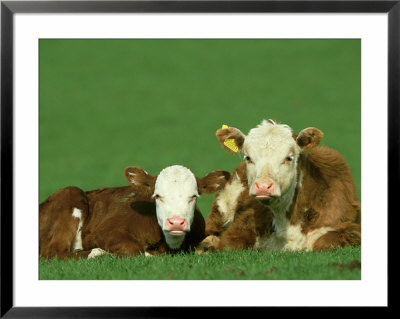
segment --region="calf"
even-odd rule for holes
[[[63,259],[85,257],[91,258],[108,252],[117,255],[156,254],[166,252],[187,251],[198,244],[205,236],[205,226],[204,219],[196,205],[196,201],[200,194],[214,192],[223,187],[229,177],[229,173],[219,170],[213,171],[203,178],[196,178],[190,170],[182,166],[177,165],[164,168],[158,176],[152,176],[138,167],[126,167],[124,174],[131,186],[106,188],[85,192],[76,187],[68,187],[55,192],[39,205],[39,246],[40,256],[49,258],[55,256]]]
[[[240,152],[244,154],[244,160],[233,172],[228,182],[215,198],[206,222],[206,238],[201,245],[205,248],[221,249],[264,248],[271,250],[306,250],[310,251],[327,250],[340,246],[361,245],[360,205],[351,173],[343,157],[336,151],[327,147],[318,147],[319,142],[323,135],[321,131],[315,128],[306,128],[296,135],[289,126],[269,120],[264,121],[245,136],[239,129],[226,127],[217,131],[217,138],[225,149],[232,153]]]

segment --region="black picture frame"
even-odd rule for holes
[[[104,307],[26,307],[14,307],[13,298],[13,170],[13,26],[14,13],[115,13],[126,12],[195,13],[201,12],[212,13],[232,12],[305,13],[388,13],[388,160],[388,219],[392,220],[391,213],[395,214],[399,212],[399,206],[397,198],[397,185],[399,181],[399,162],[400,126],[398,126],[400,94],[400,0],[392,1],[369,0],[349,1],[327,1],[323,0],[291,1],[270,0],[268,1],[1,1],[1,282],[1,317],[12,318],[92,318],[165,317],[175,318],[188,316],[188,309],[175,307],[165,308],[125,307],[120,308]],[[225,307],[214,309],[197,309],[194,315],[219,316],[226,312]],[[248,315],[248,308],[235,309],[237,315]],[[290,308],[298,314],[306,310]],[[388,301],[389,309],[391,302],[389,297]],[[378,215],[386,212],[377,212]],[[394,224],[389,222],[388,227]],[[390,247],[390,239],[387,246]]]

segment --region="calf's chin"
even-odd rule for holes
[[[179,235],[173,234],[167,231],[163,231],[165,239],[168,245],[171,249],[175,250],[180,248],[186,236],[186,232],[181,235]]]

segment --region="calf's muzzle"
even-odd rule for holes
[[[184,234],[187,222],[186,219],[179,217],[172,217],[167,219],[167,225],[168,231],[172,234],[179,235]]]
[[[255,182],[254,184],[254,188],[255,196],[258,198],[267,198],[273,195],[274,187],[274,183],[270,182],[262,181],[258,182]]]

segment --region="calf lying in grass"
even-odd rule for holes
[[[225,249],[239,249],[253,247],[265,248],[271,250],[307,250],[312,251],[327,250],[340,246],[361,245],[360,205],[350,170],[343,157],[336,151],[327,147],[318,147],[319,142],[323,135],[321,131],[315,128],[306,128],[296,135],[289,126],[269,120],[250,130],[246,137],[239,129],[228,127],[218,130],[216,134],[222,146],[231,153],[242,152],[245,160],[233,172],[227,184],[216,196],[206,223],[206,239],[201,243],[204,248]]]
[[[56,256],[63,259],[85,257],[90,258],[98,256],[107,252],[116,255],[158,254],[166,252],[187,251],[194,247],[205,238],[205,226],[204,219],[196,205],[196,200],[201,193],[211,193],[220,190],[229,178],[229,172],[217,170],[202,178],[195,177],[191,171],[183,166],[175,165],[163,169],[158,176],[152,176],[138,167],[129,167],[125,169],[125,177],[131,185],[123,187],[103,188],[97,190],[85,192],[76,187],[70,187],[64,188],[50,195],[39,207],[39,246],[40,256],[49,258]]]

